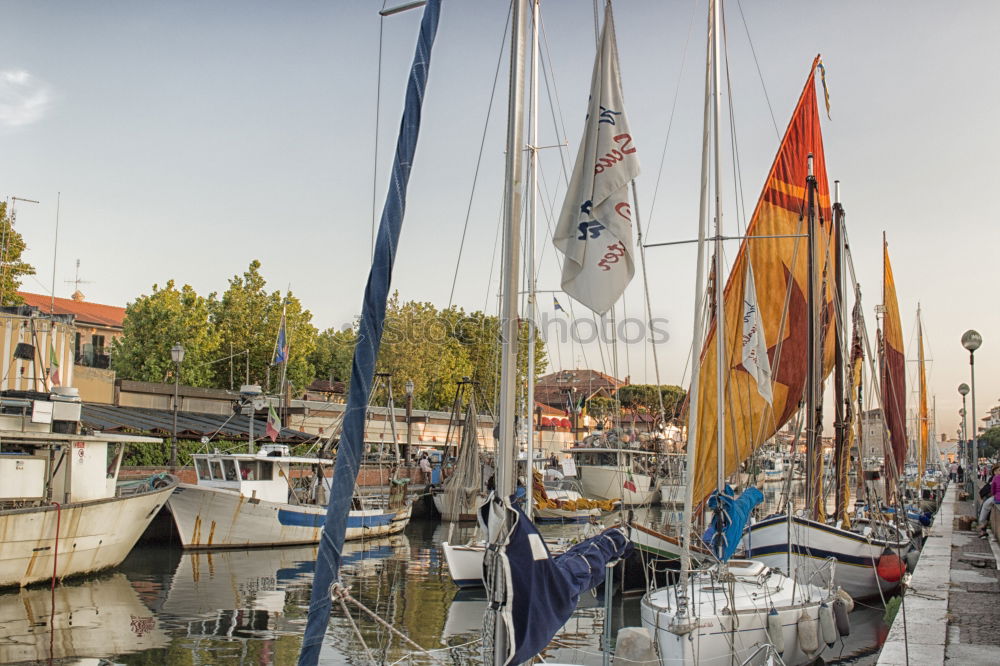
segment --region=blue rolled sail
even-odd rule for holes
[[[724,491],[721,495],[716,491],[709,497],[708,508],[714,511],[712,522],[703,537],[704,542],[710,545],[712,551],[719,560],[728,561],[735,552],[740,542],[741,536],[753,509],[764,500],[763,495],[758,488],[750,486],[736,499],[732,488],[727,483]]]
[[[440,0],[429,0],[424,10],[415,53],[408,81],[404,108],[392,171],[390,186],[380,222],[370,272],[365,290],[357,341],[354,353],[349,396],[334,471],[331,496],[319,546],[307,622],[298,662],[302,666],[311,666],[317,663],[332,605],[330,587],[338,579],[343,557],[343,547],[355,482],[360,468],[366,411],[385,320],[386,302],[390,286],[392,270],[404,215],[407,187],[418,138],[422,106],[429,70],[431,53],[440,15]]]
[[[505,502],[513,526],[509,537],[501,547],[502,575],[507,578],[508,597],[500,612],[501,620],[507,624],[507,635],[512,637],[504,664],[520,664],[529,660],[545,648],[575,610],[581,593],[588,591],[604,582],[607,563],[628,556],[633,546],[620,529],[613,528],[575,545],[563,554],[552,557],[537,529],[520,509]],[[480,518],[485,521],[488,517],[490,501],[480,509]]]

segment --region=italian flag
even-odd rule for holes
[[[268,417],[266,427],[266,435],[270,438],[272,442],[275,442],[279,435],[282,427],[282,424],[275,410],[273,405],[269,405]]]
[[[59,375],[59,366],[54,348],[54,346],[50,345],[50,381],[53,386],[59,386],[61,383]]]
[[[632,473],[628,471],[627,477],[622,487],[632,492],[636,492],[637,490]]]

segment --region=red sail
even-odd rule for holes
[[[885,419],[889,432],[896,474],[901,475],[907,450],[907,441],[905,428],[906,416],[905,361],[902,329],[894,281],[888,253],[887,244],[884,243],[884,280],[883,303],[884,309],[883,332],[883,357],[881,371],[881,388]]]

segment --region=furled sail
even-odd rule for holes
[[[905,427],[906,412],[905,365],[903,335],[895,286],[886,243],[884,241],[884,266],[883,299],[884,315],[882,333],[882,351],[881,382],[882,400],[886,423],[890,436],[891,449],[895,463],[895,474],[901,475],[907,451],[907,443]]]
[[[818,251],[816,273],[819,279],[828,272],[836,250],[831,242],[832,215],[815,87],[816,57],[746,232],[751,238],[743,242],[732,268],[724,293],[726,358],[729,366],[721,372],[725,385],[726,473],[730,473],[794,415],[803,396],[807,378],[808,318],[808,244],[802,235],[807,234],[808,212],[807,174],[809,153],[814,157]],[[717,331],[714,324],[706,339],[701,356],[699,403],[694,500],[701,503],[715,488],[717,417],[717,355],[713,352]],[[772,381],[771,404],[758,391],[756,379],[742,364],[745,277],[749,260],[753,265],[759,315],[764,331]],[[832,371],[835,347],[833,325],[823,329],[824,354],[823,376]],[[823,322],[832,322],[833,302],[832,285],[824,281],[822,298]]]

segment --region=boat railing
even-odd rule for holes
[[[746,659],[741,662],[740,666],[747,666],[750,664],[775,664],[780,666],[784,666],[785,664],[775,646],[770,643],[765,643],[759,645]]]
[[[816,577],[823,572],[829,569],[829,578],[824,582],[832,589],[835,578],[835,571],[837,563],[837,559],[833,556],[827,556],[821,565],[815,568],[806,580],[806,585],[811,585]]]

